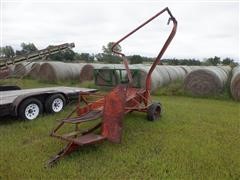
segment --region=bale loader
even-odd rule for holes
[[[64,141],[68,143],[59,153],[49,160],[48,166],[51,166],[61,158],[82,147],[88,145],[99,143],[105,140],[115,143],[120,143],[121,141],[123,119],[125,114],[136,111],[146,113],[148,120],[153,121],[159,119],[162,112],[162,107],[161,103],[152,102],[150,93],[151,87],[151,75],[156,66],[160,63],[160,60],[174,37],[177,29],[177,21],[167,7],[158,13],[139,26],[119,40],[112,46],[112,51],[123,59],[123,63],[127,72],[128,79],[128,83],[118,85],[106,95],[98,94],[92,94],[91,96],[97,99],[89,102],[89,93],[81,94],[79,100],[83,101],[85,105],[78,104],[76,108],[69,114],[67,118],[61,119],[58,125],[51,131],[51,136]],[[163,13],[167,13],[169,16],[168,24],[172,21],[173,26],[171,31],[163,46],[152,65],[148,73],[146,80],[146,88],[136,88],[132,87],[133,79],[128,64],[128,60],[124,54],[116,51],[115,47],[120,43],[146,25]],[[92,122],[97,121],[92,127],[85,129],[80,129],[80,125],[83,125],[87,122]],[[63,133],[61,130],[70,125],[74,128],[72,132]]]

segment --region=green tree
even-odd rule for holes
[[[21,47],[22,49],[21,50],[17,50],[16,53],[16,55],[21,55],[33,52],[38,50],[34,44],[35,43],[28,43],[28,44],[23,42],[22,44],[21,42]]]
[[[114,54],[111,49],[112,49],[112,47],[114,44],[114,42],[110,42],[106,45],[108,46],[103,46],[102,49],[104,54],[110,55],[114,55]],[[118,44],[119,45],[115,46],[114,50],[118,52],[121,52],[122,50],[120,45]]]
[[[207,59],[206,62],[207,65],[214,65],[215,66],[221,63],[220,57],[215,56],[213,59],[212,57]]]
[[[49,59],[57,61],[73,61],[75,57],[75,52],[70,49],[67,50],[63,51],[65,52],[59,52],[55,54],[53,54],[47,57],[49,58]]]
[[[79,53],[81,54],[75,53],[75,59],[78,60],[84,60],[86,62],[93,62],[94,60],[94,54],[84,53]]]
[[[143,62],[143,58],[139,55],[134,55],[129,57],[130,64],[142,64]]]
[[[119,63],[121,62],[121,58],[117,55],[113,53],[111,49],[114,44],[114,42],[109,42],[107,45],[102,47],[103,53],[98,54],[94,57],[98,58],[96,59],[103,62],[114,64],[117,63]],[[122,46],[118,45],[114,48],[115,51],[120,52],[122,51],[121,47]]]
[[[222,64],[225,65],[230,65],[234,63],[234,60],[227,57],[228,58],[224,58],[222,61]]]
[[[14,49],[10,46],[4,46],[6,47],[1,47],[1,49],[0,53],[2,57],[9,58],[15,56],[15,54]]]

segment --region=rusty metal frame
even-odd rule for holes
[[[77,149],[85,144],[86,145],[100,142],[105,139],[116,143],[121,141],[121,137],[122,125],[121,120],[122,122],[123,115],[129,113],[133,111],[146,112],[148,107],[151,105],[150,91],[151,85],[151,75],[156,66],[160,63],[160,60],[173,38],[176,32],[177,26],[177,21],[172,15],[169,9],[166,8],[161,11],[135,29],[119,40],[112,46],[112,51],[122,57],[128,76],[129,81],[129,85],[119,85],[116,87],[109,93],[106,96],[97,94],[95,97],[99,98],[95,101],[89,102],[87,98],[90,94],[89,93],[81,94],[79,101],[79,105],[71,112],[67,118],[61,120],[57,127],[52,131],[51,136],[55,137],[59,139],[67,141],[68,143],[55,157],[50,160],[49,165],[51,165],[63,156],[68,154]],[[128,65],[128,61],[124,54],[120,52],[115,51],[114,48],[121,42],[160,15],[166,11],[170,17],[168,22],[173,21],[173,26],[172,30],[170,34],[151,67],[147,75],[146,82],[146,88],[139,89],[131,87],[133,81],[131,73]],[[78,125],[85,122],[86,122],[95,120],[103,116],[102,121],[89,129],[82,132],[79,131]],[[57,134],[57,131],[66,123],[75,124],[75,131],[64,135]],[[92,132],[100,128],[102,126],[102,131],[99,137],[95,138],[96,134],[91,137],[91,132]],[[88,139],[87,143],[81,143],[80,141],[76,141],[75,138],[80,135],[80,137]],[[84,102],[85,106],[80,106],[80,101]],[[87,115],[89,113],[93,116],[89,119]],[[75,113],[77,117],[70,118]],[[96,111],[101,113],[95,116]]]

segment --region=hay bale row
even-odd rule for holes
[[[94,79],[93,75],[94,73],[94,68],[98,68],[106,66],[105,64],[101,64],[75,63],[69,63],[59,62],[50,61],[46,62],[37,62],[33,63],[29,66],[31,70],[25,71],[27,70],[23,71],[26,73],[25,75],[29,76],[35,79],[38,79],[51,82],[67,80],[78,80],[81,82],[86,81],[90,81]]]
[[[183,80],[190,69],[186,67],[185,68],[181,66],[157,66],[155,70],[153,72],[151,76],[151,90],[154,91],[158,88],[177,80]],[[138,70],[138,74],[134,76],[133,77],[133,86],[135,87],[139,87],[144,88],[146,84],[146,78],[149,71],[151,67],[150,65],[134,64],[136,65],[129,65],[129,68],[133,70]],[[109,75],[109,69],[125,69],[123,64],[119,64],[113,64],[109,65],[104,66],[106,67],[101,67],[99,71],[100,73],[99,77],[97,77],[97,82],[94,82],[98,85],[103,86],[108,84],[109,83],[103,80],[105,80],[110,79]],[[119,77],[120,75],[121,74],[117,73],[116,74],[112,74],[112,80],[114,85],[115,85],[120,82],[119,81]],[[126,71],[122,71],[122,75],[124,80],[127,80],[127,75]]]
[[[230,87],[232,96],[235,100],[240,101],[240,66],[238,66],[234,68],[232,72],[232,76],[233,74],[231,81]]]
[[[185,90],[193,95],[198,95],[202,96],[213,95],[218,93],[222,91],[228,79],[228,76],[231,69],[230,67],[220,67],[212,66],[210,67],[199,67],[196,69],[191,71],[186,77],[184,81],[184,88]]]

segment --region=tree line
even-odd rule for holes
[[[81,53],[75,52],[71,49],[48,56],[49,61],[50,60],[57,61],[83,61],[88,63],[95,62],[111,63],[114,64],[121,63],[121,58],[113,53],[111,49],[114,43],[110,41],[107,45],[102,47],[102,53],[93,54],[87,53]],[[163,59],[162,58],[161,63],[167,65],[223,65],[228,65],[235,66],[239,64],[235,61],[235,60],[228,57],[227,57],[223,59],[217,56],[206,58],[202,61],[198,59],[179,59],[175,58],[167,59]],[[19,50],[13,51],[15,50],[11,47],[13,46],[8,46],[0,47],[0,58],[10,58],[19,55],[21,55],[33,52],[39,49],[33,44],[35,43],[21,43],[21,49]],[[152,62],[156,59],[151,57],[146,57],[138,55],[130,55],[132,56],[127,56],[128,61],[129,59],[130,64],[135,64],[150,63]],[[122,50],[121,46],[117,45],[115,48],[116,51],[121,52]]]

